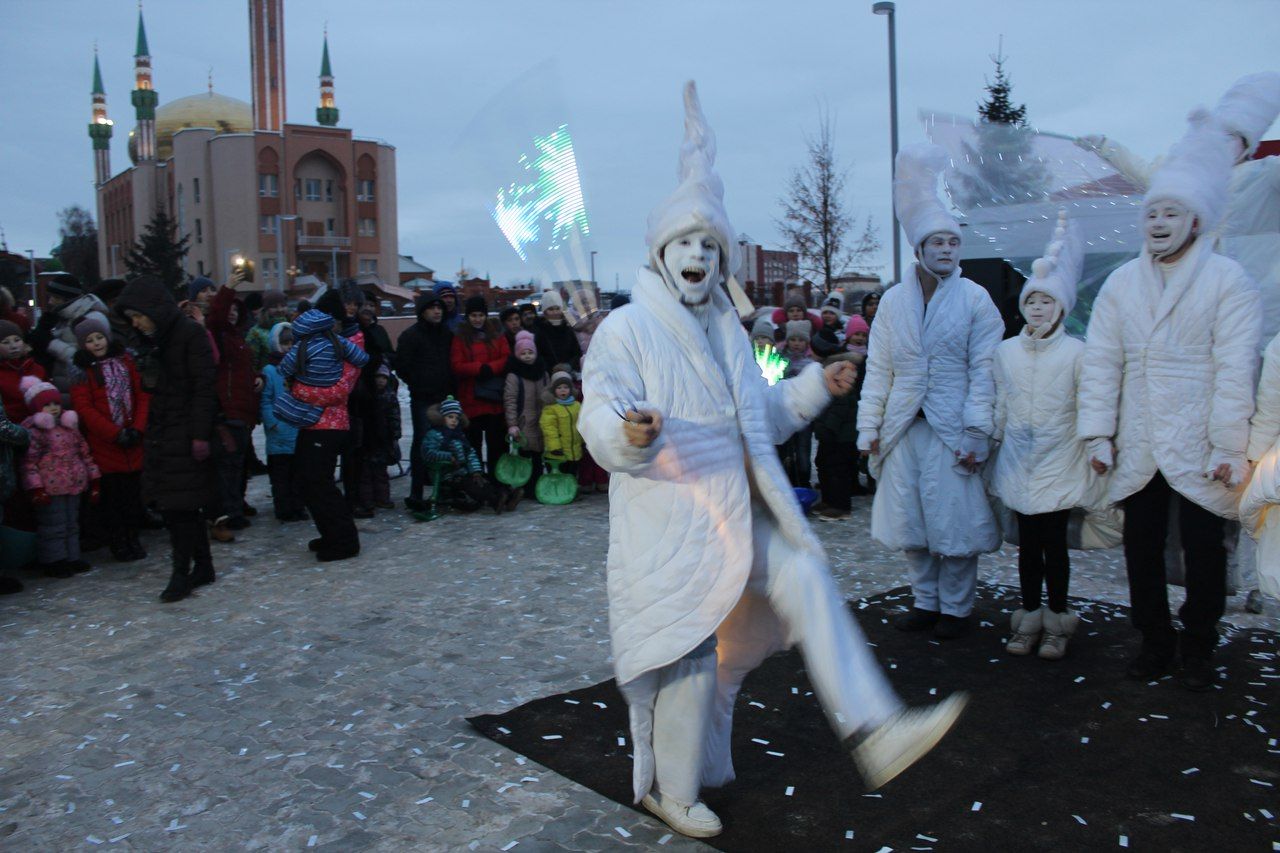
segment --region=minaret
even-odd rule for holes
[[[136,110],[137,128],[137,136],[135,146],[136,157],[138,162],[154,160],[156,156],[155,114],[159,97],[152,87],[151,72],[151,63],[140,2],[137,38],[135,54],[135,88],[131,94],[131,101]]]
[[[105,92],[102,80],[96,48],[95,49],[92,100],[93,119],[87,130],[92,141],[94,153],[95,181],[96,185],[101,186],[111,177],[110,164],[110,142],[113,132],[113,124],[108,118]]]
[[[320,78],[320,102],[316,112],[316,120],[319,125],[332,127],[337,125],[339,118],[339,112],[335,105],[333,76],[331,70],[326,30],[324,40]]]
[[[253,89],[254,130],[280,132],[286,120],[283,15],[283,0],[249,0],[251,48],[251,78]]]

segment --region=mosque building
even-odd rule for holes
[[[135,87],[130,96],[137,123],[127,143],[132,166],[112,176],[109,150],[112,131],[98,59],[95,54],[90,135],[93,147],[99,230],[99,263],[104,275],[123,275],[128,251],[159,210],[176,220],[178,234],[190,237],[186,272],[224,281],[239,257],[253,261],[256,280],[242,289],[288,289],[295,276],[312,275],[327,283],[351,277],[370,283],[396,282],[398,274],[395,148],[385,142],[355,138],[350,129],[340,128],[326,32],[322,53],[316,125],[292,124],[286,119],[283,0],[249,0],[252,104],[208,90],[161,104],[152,80],[152,61],[140,9],[135,54]]]

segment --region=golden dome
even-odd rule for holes
[[[157,159],[164,160],[172,157],[172,142],[174,134],[183,128],[200,127],[214,128],[217,133],[247,133],[253,130],[252,108],[250,103],[210,91],[181,98],[161,104],[156,109],[156,129]],[[135,147],[136,128],[129,133],[128,150],[130,161],[137,162]]]

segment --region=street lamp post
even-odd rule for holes
[[[599,253],[593,249],[590,253],[590,258],[591,280],[592,284],[596,284],[595,265],[595,256]]]
[[[277,262],[275,285],[275,289],[284,292],[284,256],[282,235],[283,221],[292,221],[300,218],[296,215],[284,214],[275,214],[275,220],[276,224]]]
[[[34,249],[28,249],[27,253],[29,257],[29,270],[31,293],[29,308],[31,309],[33,320],[38,320],[39,316],[40,310],[37,304],[37,284],[35,268],[34,253]]]
[[[898,151],[898,118],[897,113],[895,3],[884,0],[873,4],[873,14],[888,16],[888,47],[889,69],[891,149],[891,178],[896,177],[896,158]],[[893,259],[894,281],[901,282],[900,229],[895,208],[892,219],[893,239]]]

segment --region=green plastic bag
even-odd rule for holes
[[[509,452],[501,456],[495,465],[495,476],[498,482],[513,488],[518,488],[524,486],[532,476],[532,459],[519,455],[516,438],[512,437],[508,440]]]
[[[551,471],[540,477],[535,488],[536,499],[541,503],[551,505],[565,505],[573,502],[577,496],[578,488],[577,478],[573,475],[561,472],[559,468],[561,461],[547,461]]]

